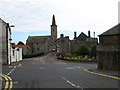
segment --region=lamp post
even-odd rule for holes
[[[94,48],[96,44],[95,41],[95,32],[93,32],[94,34]],[[96,58],[96,48],[94,51],[94,58]]]
[[[11,48],[12,48],[11,41],[12,41],[11,36],[11,28],[10,27],[16,27],[14,25],[10,25],[9,27],[10,29],[10,39],[9,37],[10,45],[10,66],[11,64],[12,60],[11,51],[12,53]]]

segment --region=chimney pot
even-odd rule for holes
[[[90,31],[88,31],[88,35],[89,39],[91,36],[90,35]]]

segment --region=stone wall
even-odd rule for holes
[[[97,69],[104,70],[117,70],[120,68],[118,67],[120,64],[120,60],[119,62],[120,57],[119,59],[120,53],[119,51],[119,53],[116,51],[110,51],[112,52],[108,51],[98,51],[97,54],[97,58],[98,64]]]
[[[108,36],[100,36],[99,39],[100,37],[100,42],[102,45],[113,44],[118,44],[119,43],[120,45],[120,35],[110,35]],[[119,39],[118,40],[118,38],[119,38]]]
[[[7,58],[8,59],[7,55],[8,57],[7,45],[6,32],[6,23],[2,20],[0,20],[0,28],[2,32],[2,37],[1,35],[2,39],[1,46],[2,52],[2,56],[1,54],[2,58],[2,62],[3,64],[7,64],[8,63],[7,60],[8,62]]]

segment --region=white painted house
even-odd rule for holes
[[[1,19],[0,20],[0,60],[2,63],[3,64],[8,64],[9,65],[16,60],[18,60],[16,61],[22,60],[22,55],[21,57],[22,52],[20,48],[19,51],[15,51],[14,53],[11,43],[11,39],[12,41],[11,36],[11,29],[9,23],[7,23]],[[17,56],[12,56],[15,55]]]
[[[15,47],[17,48],[12,48],[11,53],[12,54],[11,57],[12,55],[11,59],[12,57],[12,62],[18,62],[22,60],[22,48],[19,48]]]

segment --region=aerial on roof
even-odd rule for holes
[[[105,32],[99,35],[99,36],[104,35],[113,35],[120,34],[120,23],[118,24]]]

